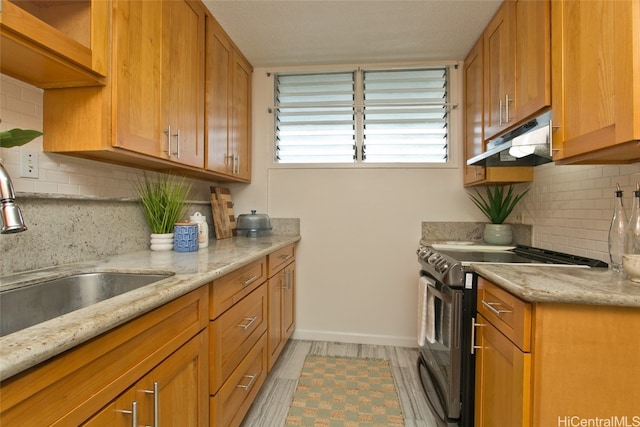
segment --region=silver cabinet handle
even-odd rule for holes
[[[471,339],[470,352],[472,355],[475,354],[475,350],[478,349],[482,349],[482,346],[476,346],[475,343],[475,328],[477,327],[481,327],[486,326],[485,324],[475,323],[475,318],[471,318]]]
[[[280,259],[282,259],[284,261],[292,257],[292,255],[290,254],[283,254],[285,255],[280,255]]]
[[[240,388],[245,389],[243,390],[248,391],[256,379],[258,375],[259,374],[255,374],[253,375],[244,375],[243,379],[244,378],[249,378],[249,381],[246,385],[238,384],[237,383],[237,387]]]
[[[490,310],[490,311],[499,316],[505,313],[510,313],[511,311],[509,310],[505,310],[497,309],[493,306],[500,305],[500,303],[494,302],[488,302],[484,300],[481,300],[482,304]]]
[[[154,396],[154,414],[153,416],[154,422],[153,426],[144,426],[147,427],[159,427],[159,385],[157,381],[153,383],[153,390],[143,390],[144,393],[149,394],[153,394]]]
[[[138,427],[138,423],[137,416],[138,416],[137,409],[137,401],[133,401],[132,404],[132,409],[130,410],[121,410],[117,411],[120,412],[124,414],[131,414],[132,416],[132,424],[131,422],[132,427]]]
[[[505,96],[505,123],[507,123],[510,121],[509,112],[509,98],[508,94],[506,95]]]
[[[234,155],[234,168],[233,173],[237,175],[238,173],[239,175],[240,163],[240,158],[238,154]]]
[[[257,320],[258,316],[255,316],[251,318],[244,318],[245,321],[247,321],[247,323],[238,325],[236,325],[244,330],[246,330]]]
[[[181,146],[180,143],[180,129],[178,129],[176,135],[177,141],[177,145],[176,158],[179,159],[180,159]]]
[[[257,275],[253,275],[246,279],[240,282],[242,286],[246,286],[248,285],[257,279],[258,277]]]
[[[170,158],[171,154],[171,140],[172,136],[171,131],[171,126],[169,123],[167,130],[166,130],[163,132],[167,135],[168,145],[168,149],[165,151]]]
[[[287,270],[289,269],[282,271],[282,275],[284,276],[284,284],[282,287],[282,289],[287,290],[291,289],[291,270]]]

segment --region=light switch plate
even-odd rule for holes
[[[21,150],[20,167],[20,177],[25,178],[39,178],[39,164],[38,160],[39,154],[37,151],[29,150]]]

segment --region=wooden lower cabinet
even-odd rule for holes
[[[268,285],[269,322],[268,333],[268,361],[269,371],[272,368],[295,328],[295,256],[295,245],[290,245],[269,255],[267,261],[269,274]]]
[[[28,370],[3,381],[1,385],[2,398],[0,402],[0,426],[62,426],[81,425],[89,420],[90,425],[120,425],[119,412],[114,414],[113,410],[130,410],[133,402],[138,401],[140,421],[152,425],[146,418],[154,400],[139,390],[153,390],[153,383],[158,381],[160,412],[164,426],[197,426],[207,419],[207,393],[208,361],[206,324],[207,320],[208,287],[204,286]],[[104,417],[118,421],[100,422]],[[130,417],[125,424],[132,425]]]
[[[483,326],[479,327],[476,337],[476,344],[482,348],[477,352],[476,365],[476,379],[475,422],[477,426],[529,426],[528,418],[529,414],[530,365],[531,355],[523,352],[479,314],[477,322]]]
[[[109,405],[82,426],[89,427],[118,426],[129,427],[133,425],[196,427],[206,425],[208,420],[208,402],[201,397],[207,395],[207,382],[204,374],[207,370],[207,332],[202,331]]]
[[[632,307],[553,303],[530,303],[523,301],[483,278],[478,279],[478,313],[476,331],[476,384],[475,423],[476,427],[586,425],[592,420],[617,420],[618,425],[633,425],[640,422],[638,407],[640,400],[640,389],[637,384],[640,373],[640,309]]]

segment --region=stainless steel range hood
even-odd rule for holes
[[[551,144],[551,111],[549,111],[492,141],[487,144],[487,151],[468,160],[467,165],[495,167],[518,166],[535,166],[552,161]]]

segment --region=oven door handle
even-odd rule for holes
[[[430,288],[428,292],[432,292],[434,296],[448,304],[452,304],[452,300],[451,296],[447,295],[446,295],[434,287],[430,285],[429,284]]]

